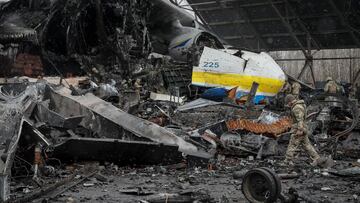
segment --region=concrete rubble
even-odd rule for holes
[[[275,199],[284,202],[359,202],[360,147],[359,98],[349,98],[344,95],[318,94],[318,90],[307,88],[302,96],[308,106],[307,122],[311,132],[310,138],[323,158],[317,167],[312,167],[302,152],[291,173],[289,167],[281,165],[291,132],[292,121],[287,110],[282,107],[284,93],[278,91],[277,96],[266,98],[255,93],[267,90],[263,85],[250,81],[248,85],[249,94],[238,97],[237,87],[230,89],[220,85],[212,89],[209,84],[193,85],[192,75],[206,56],[201,56],[201,49],[216,53],[223,48],[214,36],[206,33],[199,38],[200,43],[175,56],[175,50],[160,51],[174,31],[166,20],[157,17],[167,3],[163,1],[133,0],[89,1],[67,0],[48,1],[44,0],[31,1],[12,0],[0,5],[0,124],[0,202],[228,202],[245,202],[249,200],[244,191],[244,184],[252,185],[250,176],[254,168],[278,181]],[[244,64],[244,69],[256,70],[256,59],[262,56],[269,60],[269,55],[246,52],[229,56],[222,52],[224,56]],[[169,26],[169,33],[158,33],[165,26]],[[181,22],[186,24],[188,18],[184,17]],[[227,82],[215,80],[223,85]],[[260,65],[267,62],[262,58]]]

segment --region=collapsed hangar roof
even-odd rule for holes
[[[360,0],[187,0],[189,4],[197,15],[208,27],[208,28],[219,36],[230,45],[240,48],[244,48],[256,51],[263,50],[267,51],[286,50],[307,50],[311,45],[311,49],[323,49],[360,48]]]

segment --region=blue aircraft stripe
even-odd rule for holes
[[[192,38],[190,38],[182,42],[176,46],[172,48],[172,49],[184,47]]]

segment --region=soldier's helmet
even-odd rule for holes
[[[327,77],[326,81],[332,81],[333,80],[332,77],[328,76],[330,77]]]
[[[284,100],[285,104],[286,105],[287,105],[294,101],[295,100],[296,100],[295,96],[291,94],[288,94],[285,98],[285,102]]]

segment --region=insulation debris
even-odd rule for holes
[[[254,121],[245,119],[240,119],[227,121],[226,124],[229,130],[235,131],[238,130],[244,130],[258,134],[263,134],[275,138],[279,135],[287,131],[291,128],[292,122],[291,118],[287,117],[285,117],[271,124],[258,123]]]

